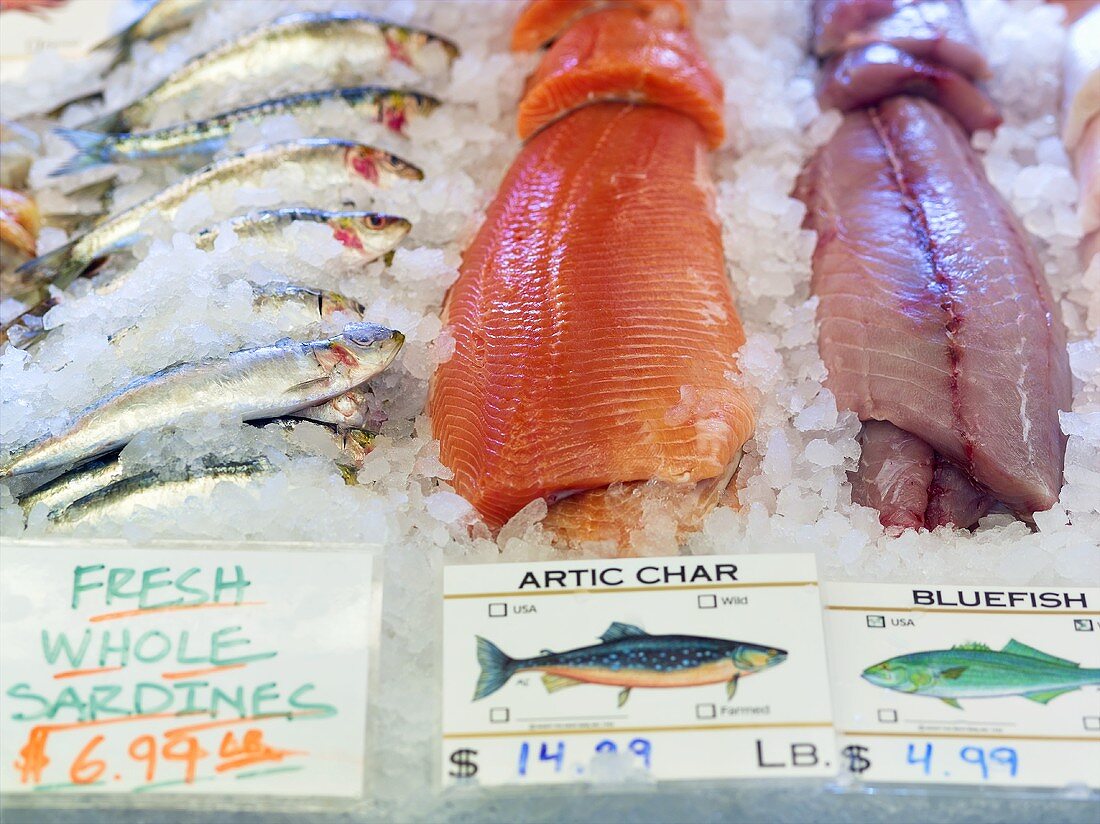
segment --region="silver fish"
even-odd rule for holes
[[[16,273],[31,283],[52,283],[64,289],[94,262],[135,242],[144,219],[154,212],[170,219],[189,198],[212,187],[230,183],[241,186],[261,184],[263,176],[270,170],[295,163],[314,186],[336,188],[352,180],[360,180],[384,187],[398,180],[423,180],[421,170],[397,156],[369,145],[338,139],[319,138],[297,140],[254,147],[209,165],[183,178],[157,194],[104,220],[68,243],[21,266]]]
[[[93,47],[94,51],[117,49],[119,53],[111,67],[128,57],[133,44],[138,41],[154,41],[190,25],[195,17],[210,4],[210,0],[157,0],[143,15],[123,29]]]
[[[187,122],[151,131],[114,133],[74,129],[55,129],[54,133],[68,141],[79,153],[52,172],[50,176],[61,176],[108,164],[116,164],[151,159],[161,159],[189,155],[212,155],[224,147],[236,129],[243,123],[257,123],[271,117],[287,114],[301,115],[331,100],[341,100],[363,119],[379,123],[401,135],[409,119],[426,115],[439,106],[439,100],[420,93],[368,86],[309,92],[268,100],[222,113],[206,119]]]
[[[91,518],[129,519],[141,508],[158,509],[173,505],[191,496],[208,497],[219,484],[230,483],[239,486],[249,486],[256,477],[274,472],[274,467],[266,458],[260,457],[238,460],[208,456],[197,464],[176,468],[149,470],[118,479],[49,514],[50,520],[56,523],[67,524]]]
[[[117,456],[97,458],[71,470],[22,496],[18,500],[25,514],[29,515],[34,508],[41,504],[47,506],[50,513],[57,511],[72,502],[123,477],[126,471]]]
[[[241,85],[242,79],[286,76],[295,66],[308,67],[311,76],[321,73],[333,78],[347,76],[369,77],[375,75],[390,61],[402,62],[419,69],[424,69],[422,58],[426,47],[433,42],[440,45],[450,61],[458,55],[458,48],[454,43],[426,31],[405,27],[365,15],[350,13],[303,13],[286,16],[251,30],[196,57],[177,70],[139,99],[120,110],[89,123],[85,127],[100,130],[126,130],[149,123],[157,109],[171,102],[198,103],[214,89]],[[304,91],[299,86],[285,91]]]
[[[16,450],[0,469],[0,477],[43,471],[68,465],[118,449],[142,431],[163,428],[185,416],[204,413],[242,421],[279,416],[322,403],[359,386],[390,365],[404,342],[403,334],[368,322],[347,325],[341,334],[328,339],[306,342],[283,340],[269,346],[240,350],[225,357],[175,365],[130,383],[86,408],[66,428]]]
[[[334,238],[350,250],[357,252],[365,262],[373,261],[394,250],[411,230],[412,224],[404,218],[364,211],[332,211],[304,208],[287,208],[275,210],[262,210],[232,219],[229,224],[238,237],[268,237],[280,234],[297,222],[325,223],[332,229]],[[200,231],[195,237],[197,246],[207,251],[212,250],[219,233],[217,226]]]

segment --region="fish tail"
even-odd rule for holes
[[[88,262],[74,257],[73,252],[76,243],[75,239],[55,249],[26,262],[16,270],[16,274],[32,285],[54,284],[60,288],[65,288],[87,268]]]
[[[111,155],[112,143],[111,135],[93,130],[57,128],[53,132],[61,137],[77,150],[76,154],[65,163],[51,172],[49,177],[56,177],[75,173],[86,169],[93,168],[109,163],[112,159]]]
[[[516,671],[517,661],[508,656],[494,644],[485,638],[477,636],[477,656],[481,671],[475,691],[474,700],[482,699],[500,689]]]

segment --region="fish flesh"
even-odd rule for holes
[[[515,51],[534,51],[550,43],[585,15],[605,8],[627,8],[645,14],[657,25],[669,28],[686,27],[689,21],[688,11],[684,0],[532,0],[524,8],[513,29],[511,48]]]
[[[402,26],[362,14],[348,13],[300,13],[286,16],[251,30],[196,57],[174,72],[139,99],[125,107],[86,124],[83,128],[102,131],[123,131],[150,124],[156,111],[170,103],[182,103],[199,110],[187,110],[192,117],[201,117],[203,95],[210,97],[210,90],[241,83],[241,79],[284,75],[295,66],[309,67],[311,75],[319,72],[338,78],[351,72],[356,76],[369,77],[378,73],[387,62],[398,61],[423,70],[423,55],[430,44],[442,50],[449,61],[458,55],[458,47],[450,41],[426,31]]]
[[[950,649],[919,652],[898,656],[869,667],[861,675],[874,685],[907,694],[937,698],[952,707],[962,709],[959,700],[1018,696],[1044,705],[1058,696],[1089,686],[1100,685],[1100,668],[1083,668],[1080,664],[1045,653],[1013,639],[1000,650],[993,650],[983,644],[972,643],[955,646]]]
[[[961,0],[814,0],[814,49],[819,56],[825,57],[875,43],[884,43],[895,47],[918,59],[952,69],[972,79],[981,79],[990,76],[990,69],[971,27]]]
[[[304,408],[316,406],[357,387],[390,366],[405,340],[401,333],[370,323],[348,324],[339,336],[308,342],[284,340],[268,346],[240,350],[221,358],[178,364],[133,381],[82,410],[70,424],[41,439],[14,451],[0,469],[0,477],[44,471],[77,463],[120,448],[141,432],[164,427],[189,415],[203,413],[241,421],[281,416]]]
[[[335,239],[352,252],[363,262],[371,262],[392,252],[411,231],[412,224],[404,218],[367,211],[330,211],[306,208],[291,207],[277,210],[261,210],[231,219],[229,225],[235,235],[240,238],[269,238],[280,235],[293,225],[300,223],[323,223],[331,228]],[[201,230],[195,236],[197,247],[207,251],[213,250],[221,229],[215,226]]]
[[[968,132],[994,129],[1001,124],[1002,118],[996,105],[983,90],[967,77],[954,70],[917,59],[891,45],[875,43],[835,55],[825,63],[819,79],[818,98],[823,108],[834,107],[846,111],[872,106],[892,96],[909,94],[927,97],[952,114]]]
[[[107,164],[120,164],[149,159],[157,160],[188,155],[212,155],[226,146],[235,130],[243,124],[257,124],[268,118],[284,115],[302,116],[329,101],[342,101],[362,119],[379,123],[401,135],[409,119],[425,116],[439,107],[439,100],[421,93],[368,86],[303,93],[265,101],[225,112],[203,120],[188,122],[150,131],[106,134],[96,131],[57,128],[53,132],[68,141],[79,153],[51,172],[50,177],[66,175]]]
[[[546,53],[532,77],[521,102],[517,119],[519,136],[524,139],[578,107],[601,101],[621,101],[665,106],[693,118],[702,127],[712,148],[721,144],[725,137],[722,84],[702,56],[700,47],[689,30],[681,28],[662,28],[632,8],[614,8],[585,15],[563,34]]]
[[[368,403],[368,393],[360,388],[355,388],[333,398],[321,405],[302,409],[288,413],[287,417],[320,423],[333,427],[339,432],[350,432],[367,430],[370,423],[370,411]]]
[[[548,692],[585,684],[619,686],[618,706],[623,707],[633,688],[673,688],[725,683],[729,700],[733,698],[740,678],[780,664],[787,658],[786,650],[728,639],[686,635],[651,635],[635,625],[613,622],[600,638],[601,643],[562,652],[543,651],[539,656],[514,660],[485,638],[477,636],[477,655],[481,670],[473,700],[480,700],[502,688],[514,674],[533,671],[543,671],[542,680]]]
[[[10,259],[9,250],[25,257],[33,257],[36,252],[38,234],[41,227],[41,218],[35,201],[28,195],[9,189],[0,187],[0,243],[10,246],[11,250],[5,249],[5,269]]]
[[[454,357],[438,366],[430,385],[429,412],[443,463],[454,471],[453,485],[495,529],[535,498],[556,499],[621,482],[658,480],[694,495],[697,482],[723,475],[753,431],[754,412],[744,389],[739,386],[735,355],[745,339],[726,274],[702,128],[686,116],[662,107],[601,103],[581,108],[537,133],[523,148],[505,178],[479,232],[464,255],[459,278],[447,296],[442,320],[456,342]]]
[[[1026,231],[988,180],[961,127],[934,104],[920,98],[897,97],[876,108],[847,114],[832,140],[820,149],[799,180],[798,195],[807,205],[806,227],[818,232],[811,287],[819,299],[820,349],[839,408],[855,411],[862,421],[886,421],[924,442],[991,496],[1022,517],[1052,507],[1060,493],[1065,443],[1057,413],[1070,409],[1071,389],[1065,330]],[[862,482],[852,485],[856,503],[917,500],[904,489],[924,484],[930,473],[926,454],[918,460],[905,448],[906,480],[893,470],[879,472],[883,460],[877,452],[861,465]],[[906,525],[917,518],[916,506],[890,504],[880,511],[884,525]]]
[[[318,188],[336,188],[352,181],[364,181],[383,188],[399,180],[420,181],[424,174],[416,167],[393,154],[374,147],[350,141],[326,138],[296,140],[254,147],[206,166],[147,199],[96,224],[93,228],[62,246],[23,265],[18,271],[32,283],[51,283],[64,289],[93,263],[130,245],[138,239],[142,222],[153,213],[171,219],[189,198],[213,187],[228,184],[238,186],[261,185],[264,175],[276,167],[285,171],[290,165],[299,167],[302,175]]]
[[[190,26],[195,17],[209,6],[211,0],[156,0],[142,16],[120,31],[93,47],[93,51],[116,49],[119,53],[112,67],[128,57],[134,43],[140,41],[153,41]]]

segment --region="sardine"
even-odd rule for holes
[[[0,469],[0,477],[43,471],[66,466],[122,447],[143,431],[165,427],[188,415],[209,414],[242,421],[286,415],[297,410],[318,405],[359,386],[390,365],[404,342],[403,334],[368,322],[347,325],[339,336],[310,342],[283,340],[268,346],[240,350],[224,357],[179,364],[135,380],[84,409],[71,424],[14,452]]]
[[[241,79],[285,75],[295,66],[308,67],[310,76],[320,72],[335,79],[348,74],[363,77],[375,76],[387,62],[396,61],[423,69],[421,58],[427,45],[438,43],[451,61],[458,55],[458,48],[454,43],[426,31],[405,27],[365,15],[350,13],[303,13],[286,16],[251,30],[195,58],[170,75],[141,98],[118,111],[85,125],[96,130],[126,130],[149,123],[155,111],[170,102],[201,103],[201,98],[213,89],[240,84]]]
[[[187,155],[212,155],[223,148],[240,124],[258,123],[268,118],[286,114],[299,116],[331,100],[342,100],[364,120],[378,122],[400,135],[409,119],[425,115],[437,108],[440,101],[425,94],[368,86],[310,92],[269,100],[225,112],[206,119],[188,122],[150,131],[106,134],[96,131],[58,128],[53,131],[78,150],[78,154],[52,172],[50,176],[61,176],[108,164],[119,164],[148,159],[156,160]]]
[[[93,47],[94,51],[117,49],[118,55],[108,68],[113,67],[128,57],[134,43],[140,41],[154,41],[189,26],[197,15],[210,4],[210,0],[156,0],[143,15],[120,31]]]
[[[139,228],[147,216],[155,213],[171,219],[188,199],[215,186],[232,183],[237,186],[261,185],[263,176],[273,169],[297,164],[303,175],[319,188],[335,188],[357,179],[384,187],[397,180],[422,180],[421,170],[395,155],[369,145],[338,139],[318,138],[297,140],[254,147],[209,165],[183,178],[157,194],[104,220],[59,248],[26,263],[16,272],[31,285],[49,283],[64,289],[94,262],[134,243],[139,236]]]
[[[249,238],[276,236],[298,222],[325,223],[332,229],[334,238],[350,250],[357,252],[365,262],[373,261],[394,250],[410,231],[413,225],[404,218],[365,211],[332,211],[304,208],[287,208],[275,210],[261,210],[232,219],[229,224],[237,236]],[[207,251],[212,250],[219,233],[218,227],[211,227],[196,233],[196,246]]]

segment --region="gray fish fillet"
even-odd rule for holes
[[[961,0],[814,0],[814,51],[823,58],[874,43],[885,43],[898,48],[916,58],[956,70],[974,80],[990,76],[988,63],[978,44]]]
[[[362,119],[379,123],[402,135],[408,120],[428,114],[439,106],[439,100],[420,93],[369,86],[364,86],[303,93],[265,101],[225,112],[206,119],[187,122],[151,131],[114,133],[74,129],[55,128],[54,133],[65,139],[79,151],[74,157],[50,173],[51,177],[66,175],[107,164],[120,164],[149,159],[155,160],[190,155],[212,155],[225,147],[236,130],[243,124],[255,124],[280,115],[303,116],[328,101],[342,101]]]
[[[373,324],[349,324],[340,335],[328,339],[301,343],[287,340],[268,346],[237,351],[225,357],[175,365],[134,381],[86,408],[65,428],[15,451],[0,470],[0,476],[17,475],[62,467],[118,449],[142,431],[162,428],[188,415],[203,413],[239,421],[282,416],[300,409],[315,406],[359,386],[389,366],[405,341],[401,333]]]
[[[438,44],[452,61],[459,50],[452,42],[426,31],[402,26],[365,15],[350,13],[302,13],[287,16],[253,29],[189,61],[139,99],[120,110],[90,123],[85,127],[102,130],[127,130],[150,123],[157,109],[170,102],[181,101],[200,111],[204,105],[202,99],[210,90],[240,84],[243,79],[292,74],[293,67],[301,67],[307,76],[321,73],[336,80],[348,75],[368,78],[376,75],[392,60],[422,69],[424,49],[430,44]],[[301,87],[285,90],[289,92],[306,91]],[[204,116],[189,110],[191,117]]]
[[[806,226],[818,232],[811,287],[819,299],[820,349],[839,408],[855,411],[863,421],[886,421],[921,440],[995,498],[1023,517],[1053,506],[1061,489],[1065,440],[1057,413],[1070,409],[1071,389],[1065,329],[1027,233],[1000,194],[992,187],[960,126],[933,104],[919,98],[900,97],[871,110],[849,113],[830,142],[821,148],[802,176],[798,194],[808,206]],[[895,516],[884,510],[884,524]]]
[[[133,243],[138,237],[142,222],[153,213],[171,219],[185,202],[195,195],[220,185],[261,186],[265,173],[294,164],[314,187],[336,189],[352,181],[363,181],[383,188],[399,180],[420,181],[424,174],[416,167],[393,154],[371,146],[345,140],[319,138],[297,140],[255,147],[211,164],[180,180],[153,196],[100,222],[88,231],[64,245],[21,266],[16,272],[30,283],[51,283],[64,289],[94,262]]]

